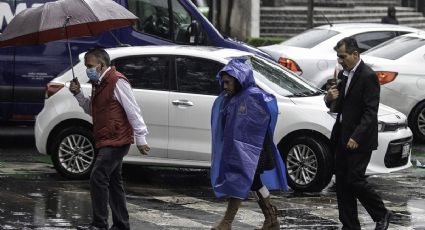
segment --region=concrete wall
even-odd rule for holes
[[[230,37],[235,38],[239,40],[245,40],[252,37],[259,37],[260,29],[260,0],[233,0],[234,2],[233,9],[230,22]],[[225,31],[226,17],[227,12],[228,8],[228,0],[222,0],[221,3],[220,22],[221,20],[221,31]]]

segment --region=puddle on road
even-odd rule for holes
[[[89,223],[91,214],[90,199],[87,181],[74,181],[63,179],[54,174],[19,174],[0,177],[0,229],[14,229],[25,230],[30,229],[43,230],[74,229],[76,225]],[[144,169],[145,174],[133,172],[134,178],[127,178],[126,189],[131,202],[141,206],[136,209],[136,214],[145,207],[150,207],[154,211],[155,217],[162,218],[165,213],[172,213],[177,218],[191,210],[185,206],[195,205],[184,198],[193,195],[207,204],[210,198],[216,204],[206,181],[209,173],[205,171],[186,172],[182,171],[183,176],[175,177],[176,172],[170,170]],[[306,228],[319,225],[325,229],[339,229],[335,193],[325,191],[321,193],[274,193],[274,200],[279,208],[279,213],[285,228],[294,229]],[[390,180],[382,180],[379,187],[387,198],[389,208],[394,210],[396,215],[391,222],[397,226],[409,228],[425,227],[425,198],[421,200],[422,188],[413,189],[406,184],[400,183],[394,183],[394,177]],[[360,208],[360,219],[367,230],[373,223],[365,210]],[[163,197],[171,194],[179,194],[183,197],[175,197],[169,202],[165,202],[155,196]],[[195,210],[200,219],[205,218],[207,211]],[[417,180],[417,177],[407,178],[396,178],[403,181]],[[185,220],[198,221],[191,213]],[[413,197],[406,197],[406,194],[415,194],[419,193]],[[140,177],[140,175],[156,175],[151,177]],[[140,218],[146,220],[146,216]],[[172,219],[170,223],[176,220]]]
[[[0,183],[3,185],[0,189],[0,229],[33,229],[42,230],[65,229],[73,229],[73,226],[89,223],[91,211],[90,204],[90,197],[88,192],[81,192],[81,188],[71,186],[76,182],[66,181],[45,181],[31,180],[27,181],[17,178],[7,177],[9,178],[0,178]]]

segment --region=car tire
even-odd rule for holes
[[[301,192],[321,192],[329,183],[333,174],[333,156],[327,144],[319,138],[311,136],[300,136],[292,139],[282,147],[281,152],[286,167],[288,184],[294,191]]]
[[[85,179],[89,178],[92,169],[95,161],[95,142],[92,133],[88,128],[79,126],[73,126],[61,130],[56,136],[54,140],[50,151],[53,164],[58,173],[63,176],[70,179]]]
[[[425,101],[423,101],[418,104],[412,111],[410,115],[409,122],[409,126],[413,133],[415,140],[417,140],[421,142],[425,142]]]

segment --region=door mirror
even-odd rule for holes
[[[189,43],[193,45],[197,45],[201,43],[200,39],[201,35],[201,26],[196,20],[192,20],[192,21],[187,30],[188,30],[189,38]]]

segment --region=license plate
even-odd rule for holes
[[[410,143],[406,143],[403,145],[402,154],[402,158],[404,158],[408,157],[411,149],[411,147]]]

